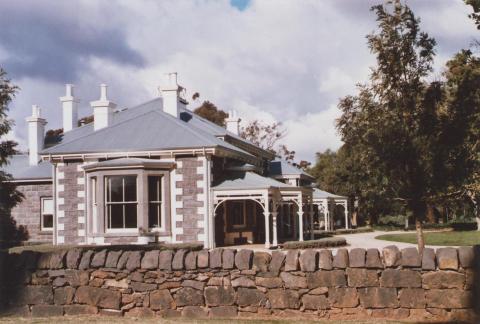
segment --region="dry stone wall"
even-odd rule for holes
[[[379,251],[375,249],[339,249],[334,256],[330,250],[304,250],[274,251],[270,253],[245,250],[220,249],[195,251],[171,250],[128,251],[76,249],[51,253],[0,254],[2,315],[47,316],[98,314],[138,317],[153,316],[199,318],[267,317],[315,319],[354,319],[387,318],[416,321],[476,321],[474,308],[478,306],[478,250],[469,247],[459,248],[427,249],[421,256],[414,247],[401,250],[394,246]]]

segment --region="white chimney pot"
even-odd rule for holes
[[[77,127],[78,121],[78,103],[79,101],[74,98],[73,84],[66,84],[66,92],[65,96],[59,98],[62,104],[63,116],[63,129],[65,133]]]
[[[110,126],[112,123],[113,118],[113,114],[116,104],[112,102],[107,99],[107,84],[100,84],[100,99],[96,101],[90,103],[94,113],[94,130],[96,131],[103,128]]]
[[[44,142],[45,126],[47,123],[45,119],[41,118],[41,109],[36,105],[32,105],[32,116],[28,117],[26,120],[28,124],[28,137],[29,159],[29,165],[38,165],[39,159],[40,161],[39,152],[44,148]]]
[[[163,100],[163,111],[171,115],[176,118],[178,118],[183,110],[186,110],[187,101],[181,97],[182,91],[185,89],[178,84],[177,79],[177,73],[167,73],[167,79],[164,83],[159,89]]]
[[[234,110],[230,111],[229,112],[228,117],[225,121],[226,125],[227,132],[228,131],[235,134],[235,135],[239,135],[240,131],[240,129],[239,128],[241,119],[239,117],[238,119],[237,112]]]

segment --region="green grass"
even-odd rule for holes
[[[424,233],[425,239],[427,245],[454,246],[470,246],[480,244],[480,231],[443,231],[441,232],[430,232]],[[405,234],[387,234],[374,237],[377,239],[388,241],[417,244],[416,233],[407,233]]]

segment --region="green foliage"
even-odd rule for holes
[[[426,244],[430,245],[451,246],[470,246],[479,244],[480,240],[480,232],[474,231],[442,231],[440,232],[431,232],[425,233]],[[376,239],[390,241],[395,242],[412,243],[412,244],[416,243],[416,237],[414,233],[408,233],[404,234],[388,234],[382,235],[375,237]]]
[[[477,29],[480,29],[480,0],[465,0],[465,2],[466,4],[471,6],[473,10],[473,11],[469,16],[475,23],[477,25]]]
[[[1,169],[8,163],[8,158],[16,152],[15,148],[18,144],[10,140],[0,141],[0,247],[11,246],[28,237],[28,234],[23,227],[17,227],[15,221],[11,216],[11,209],[21,201],[22,197],[21,193],[17,191],[15,186],[11,181],[12,177]],[[4,70],[0,68],[0,138],[3,138],[11,130],[13,123],[7,115],[9,109],[8,106],[15,95],[18,88],[11,84]]]
[[[326,237],[321,239],[305,241],[292,241],[286,242],[281,246],[285,249],[297,249],[318,248],[323,248],[332,247],[345,246],[347,241],[343,238],[337,237]]]
[[[228,116],[228,114],[222,110],[217,108],[214,104],[208,101],[204,101],[201,106],[200,106],[194,110],[194,113],[220,126],[225,126],[225,120]]]

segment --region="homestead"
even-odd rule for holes
[[[239,119],[234,112],[230,113],[223,128],[200,117],[188,110],[183,88],[177,84],[177,74],[170,74],[167,83],[160,88],[160,97],[127,109],[117,109],[117,105],[107,97],[107,85],[101,85],[100,99],[90,103],[94,121],[78,127],[78,99],[74,96],[73,85],[66,85],[66,95],[60,98],[63,116],[63,134],[46,148],[44,137],[46,122],[39,108],[33,105],[32,114],[28,119],[29,154],[13,156],[7,169],[26,198],[11,212],[18,224],[26,226],[31,241],[50,242],[57,244],[143,244],[151,242],[196,242],[208,247],[245,244],[264,244],[267,248],[287,240],[304,240],[312,238],[316,229],[332,229],[336,226],[351,227],[346,198],[329,194],[314,188],[313,178],[302,170],[276,158],[274,154],[247,141],[239,136]]]

